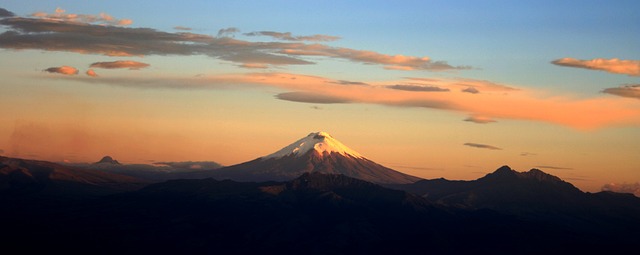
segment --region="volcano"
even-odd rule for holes
[[[305,173],[314,173],[339,174],[379,184],[403,184],[416,182],[422,178],[405,174],[383,166],[372,161],[346,146],[325,132],[313,132],[276,152],[254,160],[216,170],[214,178],[225,178],[240,181],[285,181],[294,179]]]

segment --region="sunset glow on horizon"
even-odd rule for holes
[[[505,164],[521,172],[535,167],[568,181],[586,192],[640,182],[640,3],[636,1],[529,2],[421,1],[323,1],[316,3],[284,1],[231,1],[141,2],[7,1],[0,6],[0,122],[0,155],[60,162],[94,162],[107,154],[121,162],[147,164],[160,161],[214,161],[228,166],[268,155],[313,132],[324,131],[373,162],[422,178],[477,179]]]

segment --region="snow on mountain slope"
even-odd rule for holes
[[[321,156],[325,153],[338,153],[344,156],[350,156],[356,158],[363,158],[360,154],[344,145],[327,133],[322,131],[320,132],[311,133],[305,137],[295,142],[272,154],[263,157],[263,159],[280,158],[291,155],[300,156],[304,155],[312,149],[316,150]]]

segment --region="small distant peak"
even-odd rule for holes
[[[505,165],[497,169],[494,173],[511,173],[516,172],[507,165]]]
[[[118,160],[114,160],[111,156],[104,156],[100,161],[96,162],[96,164],[100,164],[102,163],[109,164],[113,164],[120,165],[122,164],[117,161]]]
[[[518,172],[515,171],[508,166],[506,165],[504,165],[496,170],[492,173],[486,175],[485,177],[488,178],[508,178],[517,177]]]

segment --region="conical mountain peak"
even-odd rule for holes
[[[332,137],[329,133],[321,131],[322,132],[314,132],[272,154],[263,157],[263,159],[280,158],[287,156],[302,156],[313,150],[315,150],[321,157],[326,153],[338,153],[344,156],[348,156],[356,158],[363,158],[360,154],[344,145],[339,141]]]

